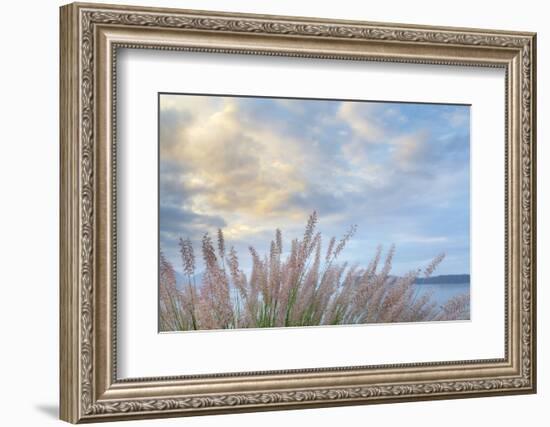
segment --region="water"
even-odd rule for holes
[[[419,295],[432,291],[432,299],[436,302],[438,306],[445,304],[448,300],[454,296],[466,293],[470,291],[470,283],[446,283],[440,284],[434,283],[432,284],[417,284],[413,285],[419,290]]]

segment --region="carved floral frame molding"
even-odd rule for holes
[[[61,8],[61,237],[61,289],[61,355],[60,360],[61,418],[74,423],[80,422],[277,409],[403,401],[536,392],[535,290],[536,206],[535,157],[535,33],[431,27],[287,17],[236,14],[90,4],[71,4]],[[123,47],[340,59],[499,67],[506,68],[506,231],[506,326],[505,359],[367,367],[349,367],[186,377],[116,380],[116,234],[116,51]]]

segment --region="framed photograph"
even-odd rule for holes
[[[535,33],[436,27],[76,3],[61,7],[61,213],[60,354],[61,418],[72,423],[252,411],[530,393],[536,392],[536,308]]]

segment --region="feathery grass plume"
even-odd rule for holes
[[[173,310],[171,298],[172,290],[175,286],[175,273],[172,267],[165,258],[163,253],[160,251],[159,258],[159,295],[160,299],[159,303],[161,308],[160,311],[160,317],[159,322],[161,331],[168,330],[177,330],[179,325],[177,323],[176,319],[177,313]]]
[[[443,253],[435,257],[429,265],[425,268],[424,272],[424,276],[426,277],[430,277],[433,273],[437,267],[443,260],[445,258],[445,254]]]
[[[335,242],[336,240],[334,236],[330,238],[329,244],[326,252],[325,259],[325,263],[328,263],[331,258],[332,252],[334,248]]]
[[[307,224],[304,233],[302,244],[302,255],[305,259],[311,250],[311,245],[315,230],[318,219],[316,210],[309,216]]]
[[[160,271],[159,269],[160,278],[160,282],[166,286],[166,289],[170,288],[175,287],[176,283],[176,278],[175,271],[173,267],[170,263],[165,257],[163,252],[161,251],[159,255]]]
[[[277,242],[279,236],[276,236],[276,240],[271,242],[270,246],[269,267],[269,286],[271,290],[271,294],[272,300],[273,308],[275,311],[279,300],[281,283],[280,266],[280,259],[282,246],[279,246]]]
[[[418,297],[418,291],[416,291],[411,305],[408,309],[403,321],[408,322],[412,322],[432,319],[437,321],[436,315],[437,313],[436,304],[433,300],[433,291],[426,292],[422,295]],[[452,320],[459,320],[457,319],[449,319]]]
[[[368,277],[372,277],[375,273],[378,267],[381,258],[382,252],[382,246],[378,244],[375,256],[371,261],[368,266],[365,273]]]
[[[235,248],[231,245],[228,256],[228,263],[234,297],[234,316],[237,327],[247,327],[241,325],[248,325],[252,322],[249,317],[250,309],[250,305],[248,291],[248,285],[246,275],[240,270],[238,258]]]
[[[395,249],[396,251],[395,245],[392,244],[392,245],[386,256],[386,258],[383,269],[381,275],[382,278],[386,279],[391,271],[393,260],[395,253]]]
[[[243,301],[246,301],[248,298],[248,293],[246,277],[240,269],[239,264],[237,253],[233,245],[230,249],[228,258],[229,268],[232,280],[234,287],[238,290]]]
[[[453,297],[442,306],[440,313],[436,316],[436,320],[468,320],[470,316],[470,296],[469,292],[467,292]]]
[[[321,286],[323,289],[322,295],[326,301],[326,308],[321,318],[320,324],[325,324],[329,325],[342,324],[343,318],[343,313],[345,306],[343,302],[341,287],[340,283],[343,275],[347,268],[347,263],[343,263],[342,265],[333,267],[328,271],[325,272]]]
[[[410,299],[411,286],[414,282],[414,276],[410,276],[404,278],[396,279],[394,278],[390,279],[389,289],[386,292],[382,301],[381,310],[377,317],[377,321],[382,323],[397,322],[402,320],[402,317],[405,313],[405,308],[407,303]]]
[[[282,234],[280,229],[276,229],[276,236],[275,240],[277,251],[281,255],[283,251]]]
[[[200,312],[208,322],[217,324],[219,328],[230,328],[234,320],[234,316],[233,307],[230,296],[229,282],[224,270],[219,266],[212,240],[207,232],[203,237],[202,242],[202,248],[205,271],[203,275],[203,282],[201,290],[201,301],[204,306]],[[207,310],[212,311],[207,314]]]
[[[225,256],[225,244],[224,237],[222,229],[218,229],[218,249],[220,258],[223,259]]]
[[[261,262],[254,248],[249,247],[253,262],[252,269],[249,280],[249,307],[250,315],[253,319],[257,319],[258,304],[260,300],[260,280],[259,276],[261,273]]]
[[[368,302],[367,310],[364,310],[364,323],[377,323],[381,321],[381,315],[384,310],[389,310],[388,305],[385,299],[387,294],[391,291],[393,283],[388,278],[392,266],[393,258],[395,251],[395,246],[392,245],[386,256],[383,267],[380,273],[377,273],[379,258],[378,251],[373,264],[374,268],[371,280],[371,294]]]
[[[187,237],[184,241],[181,237],[179,243],[182,262],[184,272],[187,276],[188,281],[187,286],[183,292],[184,306],[189,313],[194,330],[198,329],[198,321],[195,307],[197,299],[195,275],[195,259],[194,252],[191,240]]]
[[[267,260],[262,260],[253,247],[248,247],[253,261],[253,268],[250,281],[253,288],[259,292],[258,297],[258,301],[262,302],[263,306],[258,307],[261,311],[263,308],[263,317],[262,324],[263,324],[269,321],[264,317],[267,316],[268,307],[271,303],[272,298],[269,286],[269,281],[268,277],[269,273]]]
[[[357,225],[352,225],[348,231],[342,238],[336,247],[333,254],[332,259],[332,260],[336,259],[345,247],[348,242],[353,236],[355,233],[357,229]]]
[[[296,301],[293,312],[293,322],[302,325],[307,325],[311,324],[312,320],[315,315],[317,307],[317,289],[319,276],[320,262],[321,241],[320,234],[316,234],[311,243],[312,248],[314,248],[314,255],[312,259],[308,259],[308,266],[304,273],[304,277]]]
[[[160,308],[159,327],[161,331],[182,330],[193,329],[193,323],[185,306],[187,301],[177,288],[175,272],[169,261],[165,257],[161,251],[159,257],[159,289],[160,299],[159,304]]]
[[[179,240],[180,254],[182,259],[182,263],[185,274],[190,275],[188,276],[193,276],[195,272],[195,259],[194,252],[191,240],[187,237],[184,241],[181,237]]]
[[[262,256],[252,247],[248,248],[253,263],[249,277],[241,270],[236,249],[232,245],[227,253],[222,229],[217,232],[217,248],[208,234],[204,235],[201,248],[204,267],[201,287],[195,285],[196,266],[192,243],[188,238],[179,241],[183,270],[187,277],[187,286],[177,289],[174,268],[160,252],[160,330],[245,328],[425,321],[465,319],[469,317],[469,294],[456,296],[439,308],[429,293],[420,294],[414,282],[422,270],[425,277],[430,276],[444,259],[444,253],[435,257],[425,269],[414,270],[400,277],[390,275],[396,246],[390,246],[381,268],[382,246],[378,247],[373,257],[366,263],[366,267],[339,262],[338,258],[358,228],[354,224],[338,242],[333,236],[329,241],[327,249],[323,252],[321,233],[316,231],[318,219],[315,211],[309,217],[302,238],[292,240],[289,253],[283,257],[283,243],[281,230],[277,229],[268,253]]]

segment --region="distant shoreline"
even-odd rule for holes
[[[449,284],[466,283],[470,283],[470,274],[452,274],[450,275],[442,275],[434,276],[426,278],[417,278],[415,281],[416,284]]]

